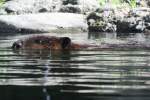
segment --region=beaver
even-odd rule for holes
[[[126,43],[120,44],[105,44],[95,45],[85,44],[81,44],[73,43],[69,37],[59,37],[51,36],[40,35],[36,36],[33,36],[25,38],[26,39],[21,39],[13,43],[12,48],[16,50],[17,49],[42,49],[59,50],[92,50],[109,49],[136,49],[141,48],[150,49],[150,45],[143,43],[141,43],[130,41]]]
[[[70,38],[68,37],[57,37],[53,36],[37,35],[39,36],[34,36],[28,37],[24,39],[21,39],[13,43],[12,48],[15,49],[44,49],[59,50],[65,50],[74,49],[74,50],[86,48],[90,46],[91,45],[83,45],[72,43]]]

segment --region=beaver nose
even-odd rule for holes
[[[22,43],[20,42],[14,42],[12,46],[13,49],[20,49],[22,47]]]

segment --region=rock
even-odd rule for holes
[[[146,31],[150,31],[150,15],[148,15],[144,17],[146,29]]]
[[[125,18],[122,20],[118,20],[117,25],[117,32],[120,33],[132,33],[143,32],[145,28],[145,26],[144,22],[141,18],[131,17],[129,18]]]
[[[38,29],[34,30],[36,29],[28,29],[30,28],[26,29],[28,28],[24,28],[11,24],[1,21],[0,22],[0,32],[3,33],[32,33],[45,32],[43,31]]]
[[[78,4],[78,0],[64,0],[63,3],[63,5],[69,5],[67,4],[77,5]]]
[[[59,8],[61,9],[59,10],[64,12],[64,10],[61,10],[65,8],[68,9],[70,6],[73,10],[74,8],[77,12],[78,13],[85,13],[94,11],[100,7],[100,6],[97,0],[64,0],[63,3],[62,8]],[[69,11],[70,12],[72,12],[71,8]],[[68,11],[67,9],[66,12]]]
[[[148,19],[149,19],[148,17],[150,14],[150,9],[148,8],[140,7],[142,8],[137,8],[130,10],[128,16],[123,16],[125,17],[121,20],[118,20],[117,23],[117,32],[120,33],[135,33],[140,32],[138,33],[144,32],[147,27],[149,27],[145,25],[147,24],[145,23],[147,23],[148,26],[148,22],[149,24]]]
[[[126,33],[130,33],[145,32],[149,30],[150,30],[150,8],[140,7],[142,8],[138,8],[132,9],[126,12],[120,12],[120,10],[110,9],[112,8],[106,9],[98,9],[97,11],[93,12],[88,15],[87,20],[88,27],[90,32],[94,31],[99,32],[117,32],[118,34],[122,33],[122,34],[126,35]]]
[[[98,0],[78,0],[78,3],[82,13],[85,13],[94,11],[99,8],[100,8],[100,6]]]
[[[150,1],[147,1],[147,4],[150,8]]]
[[[138,17],[142,17],[146,16],[150,14],[150,8],[142,7],[138,8],[135,8],[130,10],[128,15],[131,16]]]
[[[81,9],[77,6],[73,5],[69,5],[61,7],[60,12],[64,12],[75,13],[81,13]]]
[[[11,1],[7,1],[2,7],[2,10],[8,13],[9,15],[9,13],[18,14],[33,13],[39,13],[37,12],[41,11],[41,9],[46,9],[47,12],[56,11],[58,11],[59,10],[62,3],[62,1],[60,0],[9,0]]]
[[[96,12],[92,13],[91,12],[87,18],[87,20],[89,31],[94,32],[92,31],[105,32],[114,32],[116,31],[115,18],[113,15],[114,15],[114,11],[111,9],[100,9]]]
[[[90,12],[95,10],[100,7],[99,6],[99,5],[97,0],[91,0],[93,1],[89,0],[9,0],[11,1],[7,1],[2,7],[0,11],[0,14],[22,14],[31,13],[48,12],[68,12],[83,13]]]
[[[14,33],[19,32],[23,33],[30,32],[28,33],[37,32],[50,32],[61,29],[62,30],[66,30],[73,29],[77,31],[80,31],[87,30],[87,24],[85,23],[84,16],[80,14],[66,13],[44,13],[40,14],[34,14],[16,15],[1,15],[0,18],[0,32],[3,33]]]

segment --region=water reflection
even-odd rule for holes
[[[95,41],[95,39],[106,38],[113,39],[117,39],[117,33],[98,33],[94,32],[93,34],[93,32],[89,32],[88,35],[89,40],[90,39],[94,39]]]

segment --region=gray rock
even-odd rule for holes
[[[118,34],[122,33],[126,35],[126,33],[131,33],[144,32],[150,30],[150,8],[146,8],[142,7],[143,8],[136,8],[131,10],[125,14],[120,16],[118,11],[117,10],[109,9],[98,9],[97,11],[93,12],[88,15],[87,20],[89,31],[104,32],[117,32]]]
[[[147,4],[150,8],[150,1],[148,1]]]
[[[63,4],[62,7],[64,8],[60,8],[60,9],[64,9],[65,6],[66,10],[68,7],[73,7],[73,9],[76,9],[78,14],[80,10],[80,13],[85,13],[94,11],[99,8],[100,8],[100,6],[97,0],[63,0]],[[61,11],[63,10],[59,10]]]
[[[122,19],[124,20],[118,20],[117,25],[117,32],[122,33],[135,33],[140,32],[140,33],[145,31],[146,30],[148,26],[150,21],[149,18],[150,14],[150,10],[149,8],[145,8],[141,7],[143,8],[136,8],[132,10],[130,10],[128,16],[126,16]]]
[[[98,7],[99,9],[99,5],[97,0],[9,0],[11,1],[7,1],[2,7],[0,11],[0,14],[22,14],[31,13],[48,12],[58,12],[60,11],[65,12],[63,11],[67,12],[71,12],[84,13],[93,11],[97,9]],[[74,10],[76,11],[71,11]],[[68,9],[69,7],[69,11]]]
[[[141,7],[139,8],[135,8],[130,10],[129,13],[130,16],[138,17],[142,17],[146,16],[150,14],[150,8],[145,7]]]
[[[148,15],[144,17],[146,29],[146,31],[150,31],[150,15]]]
[[[67,5],[62,7],[61,6],[60,12],[64,12],[75,13],[81,13],[81,10],[78,6],[74,5]]]
[[[85,22],[84,16],[80,14],[66,13],[43,13],[41,14],[33,14],[15,15],[1,15],[0,18],[0,32],[3,33],[14,33],[19,32],[23,33],[30,32],[28,33],[37,32],[50,32],[58,30],[66,30],[73,29],[77,31],[80,31],[87,30],[87,24]]]
[[[87,18],[88,27],[90,32],[96,31],[97,32],[114,32],[116,31],[116,27],[115,22],[116,22],[115,18],[114,14],[115,15],[113,10],[111,9],[100,9],[96,11],[97,12],[92,13],[91,12]]]
[[[54,11],[58,11],[61,5],[62,5],[62,1],[60,0],[9,0],[11,1],[7,1],[2,7],[2,10],[8,13],[18,14],[33,13],[37,13],[42,9],[46,9],[48,13],[49,12]]]
[[[118,20],[117,25],[116,23],[117,27],[117,32],[120,33],[136,33],[143,32],[145,28],[145,25],[143,20],[139,18],[140,19],[133,17],[129,18],[125,18],[122,20]]]
[[[90,12],[94,11],[99,8],[100,8],[100,6],[98,0],[78,0],[78,4],[80,8],[82,13]]]

